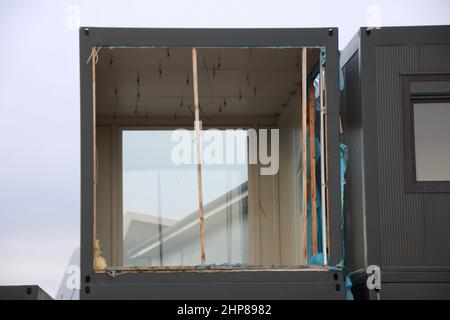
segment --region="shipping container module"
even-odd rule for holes
[[[290,29],[172,29],[80,28],[81,129],[81,299],[344,299],[342,200],[342,148],[340,144],[338,32],[336,28]]]
[[[343,140],[348,147],[348,168],[344,198],[346,238],[346,265],[361,298],[386,299],[450,299],[450,30],[450,26],[428,26],[424,27],[384,27],[380,29],[361,28],[340,56],[345,80],[341,110],[343,129]],[[381,286],[376,290],[368,291],[365,281],[368,266],[379,266],[381,273]]]

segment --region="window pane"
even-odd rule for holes
[[[228,131],[210,130],[212,131],[204,131],[204,139],[209,141],[203,144],[203,163],[202,167],[203,183],[203,191],[205,214],[205,246],[206,264],[238,264],[248,263],[249,254],[248,249],[248,179],[247,144],[247,132],[242,130]],[[217,152],[219,148],[224,152]]]
[[[418,103],[414,104],[414,124],[415,144],[416,178],[417,181],[450,181],[450,103],[446,102],[444,103]]]
[[[197,182],[197,167],[194,163],[194,131],[183,130],[188,139],[171,141],[173,130],[157,131],[136,130],[123,132],[123,255],[124,266],[191,266],[200,264],[200,242]],[[205,248],[207,264],[244,263],[248,261],[247,192],[247,166],[246,162],[232,165],[213,163],[203,165],[203,195],[205,219]],[[236,147],[246,150],[246,138]],[[185,158],[173,156],[174,149],[176,155],[188,156],[188,161],[180,163]],[[188,142],[182,146],[182,141]]]

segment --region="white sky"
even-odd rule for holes
[[[79,246],[80,205],[79,88],[79,58],[77,25],[112,27],[323,27],[335,26],[339,28],[341,49],[360,27],[371,22],[367,9],[372,4],[380,9],[381,26],[450,24],[450,0],[396,0],[363,0],[341,1],[331,0],[313,1],[285,0],[269,1],[263,0],[247,1],[237,0],[217,1],[149,0],[108,1],[0,0],[0,38],[1,42],[0,65],[0,284],[39,284],[54,297],[73,250]]]

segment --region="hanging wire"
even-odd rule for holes
[[[219,53],[217,63],[217,70],[220,70],[221,68],[221,64],[222,64],[220,52]]]
[[[180,103],[178,109],[175,111],[174,116],[175,120],[177,118],[178,112],[182,111],[180,110],[184,108],[184,100],[182,96],[180,99]]]
[[[210,94],[210,104],[213,109],[215,105],[214,102],[213,92],[212,85],[212,81],[210,76],[208,67],[206,59],[206,57],[204,57],[203,60],[204,68],[207,75],[208,82]]]
[[[195,116],[195,113],[190,104],[189,106],[188,104],[187,109],[191,112],[192,116],[196,117]]]
[[[227,105],[227,101],[225,96],[224,98],[223,105],[222,103],[219,107],[219,112],[222,112],[224,108],[225,109]]]
[[[162,73],[162,67],[161,62],[158,67],[158,76],[161,80],[162,76],[163,71]]]
[[[109,56],[109,62],[108,64],[110,72],[112,70],[113,62],[111,51],[113,50],[108,50],[110,51]]]
[[[99,47],[93,47],[93,50],[92,50],[90,55],[87,60],[86,63],[89,64],[91,60],[96,64],[97,64],[98,60],[99,59],[98,54],[101,49],[100,45]]]
[[[116,85],[114,90],[115,102],[115,109],[113,113],[113,119],[115,122],[116,116],[116,114],[119,108],[119,104],[118,91],[117,85]]]
[[[137,114],[138,112],[139,104],[141,95],[140,88],[141,81],[139,72],[137,72],[136,75],[136,94],[135,109],[134,114]]]

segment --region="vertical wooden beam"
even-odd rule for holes
[[[326,204],[327,212],[326,210],[327,220],[327,244],[328,248],[331,248],[330,241],[330,221],[329,202],[328,191],[329,193],[328,182],[328,176],[329,178],[328,169],[328,145],[327,141],[328,133],[328,111],[327,113],[328,107],[327,87],[326,82],[326,65],[324,65],[324,94],[325,108],[326,112],[324,114],[324,132],[325,140],[324,138],[325,144],[325,170],[326,192]]]
[[[303,256],[307,264],[307,250],[308,246],[307,235],[308,228],[307,211],[308,192],[307,183],[307,87],[306,83],[307,79],[307,48],[302,48],[302,75],[301,98],[301,108],[302,120],[301,118],[302,142],[301,148],[302,154],[302,218],[303,226],[302,230],[303,246]]]
[[[196,48],[192,48],[193,81],[194,98],[195,118],[195,134],[196,154],[197,166],[198,188],[199,211],[200,227],[200,232],[201,254],[201,264],[205,264],[205,255],[204,232],[204,210],[203,205],[202,182],[201,155],[201,133],[199,113],[199,106],[198,83],[197,56],[197,52]]]
[[[311,204],[312,212],[311,210],[312,238],[312,249],[313,255],[317,255],[318,251],[317,224],[317,210],[316,187],[316,166],[315,143],[315,94],[314,85],[312,82],[309,86],[309,130],[310,144],[309,148],[310,154],[310,176],[311,198]]]
[[[93,231],[93,265],[96,270],[96,258],[98,249],[96,244],[97,240],[96,228],[96,222],[97,218],[96,215],[97,183],[97,158],[96,135],[96,74],[97,50],[94,46],[91,50],[90,60],[92,67],[92,95],[93,99],[92,104],[93,138],[93,175]]]

